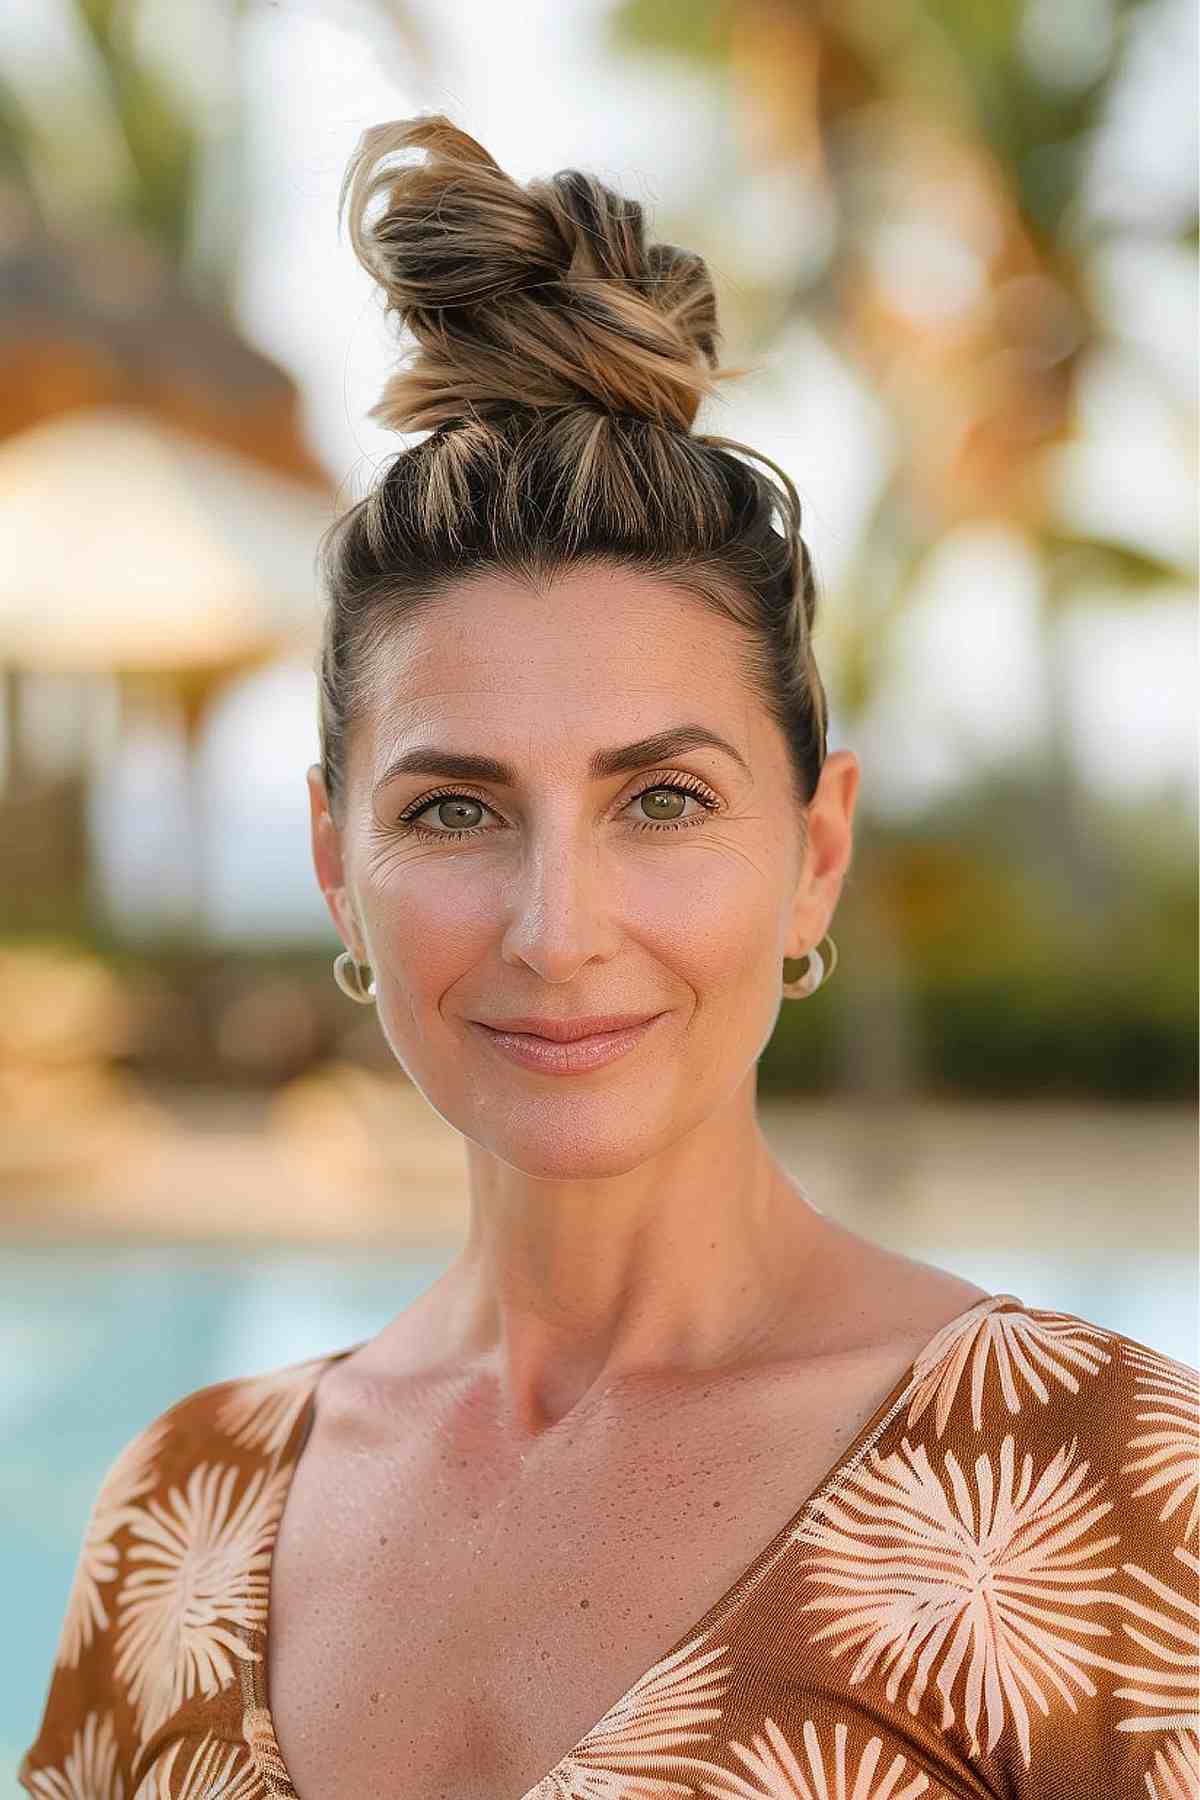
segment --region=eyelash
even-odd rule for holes
[[[682,777],[673,782],[653,780],[628,799],[629,806],[648,792],[667,791],[688,794],[699,802],[705,810],[703,814],[668,822],[634,821],[634,829],[657,831],[677,831],[706,822],[706,816],[718,810],[721,803],[704,785],[689,777]],[[482,797],[460,788],[446,788],[424,797],[399,816],[396,823],[427,838],[449,841],[481,835],[487,828],[480,826],[447,830],[435,830],[414,823],[415,818],[438,800],[449,798],[468,798],[487,806]]]

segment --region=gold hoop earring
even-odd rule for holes
[[[784,958],[785,970],[788,962],[804,960],[806,966],[802,974],[793,980],[784,979],[782,989],[784,997],[790,999],[807,999],[829,980],[837,966],[838,956],[836,945],[831,937],[827,936],[820,941],[829,945],[829,962],[822,956],[818,947],[811,949],[803,959]]]
[[[334,976],[338,985],[347,996],[361,1004],[372,1004],[375,999],[374,976],[369,964],[356,962],[349,951],[343,951],[335,960],[333,966]]]

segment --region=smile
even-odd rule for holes
[[[637,1025],[610,1032],[604,1032],[570,1042],[558,1042],[526,1033],[498,1031],[472,1020],[473,1027],[483,1034],[486,1040],[511,1060],[540,1072],[556,1074],[582,1073],[608,1064],[627,1054],[647,1037],[666,1014],[655,1016]]]

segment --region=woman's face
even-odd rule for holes
[[[373,969],[379,1022],[397,1059],[443,1119],[507,1163],[539,1176],[615,1173],[634,1166],[725,1104],[749,1076],[778,1019],[783,957],[801,954],[826,931],[848,858],[857,763],[848,751],[829,758],[809,818],[818,827],[806,857],[783,735],[739,677],[740,629],[664,583],[621,570],[576,570],[539,595],[499,575],[458,587],[423,617],[404,622],[375,665],[373,695],[347,742],[345,810],[340,833],[330,819],[318,766],[309,771],[317,874],[344,942]],[[554,1075],[509,1061],[477,1022],[607,1013],[665,1014],[624,1057],[583,1074]],[[596,773],[589,760],[689,724],[727,742],[676,748]],[[488,758],[508,768],[467,776],[447,756]]]

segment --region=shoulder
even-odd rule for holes
[[[101,1479],[87,1519],[54,1655],[40,1730],[20,1765],[18,1777],[31,1792],[54,1792],[82,1769],[118,1771],[128,1787],[134,1754],[171,1716],[188,1693],[218,1689],[222,1670],[236,1682],[234,1631],[265,1616],[267,1549],[285,1497],[290,1461],[307,1400],[325,1368],[345,1351],[250,1376],[227,1379],[192,1390],[155,1416],[122,1446]],[[206,1591],[202,1618],[191,1603],[197,1583]]]
[[[160,1434],[169,1448],[158,1456],[160,1463],[178,1459],[185,1465],[199,1457],[217,1453],[236,1460],[274,1462],[287,1450],[310,1397],[325,1371],[351,1353],[346,1350],[287,1364],[262,1373],[231,1378],[194,1390],[180,1398],[146,1429]]]
[[[1035,1479],[1052,1466],[1067,1481],[1069,1470],[1095,1485],[1129,1539],[1178,1536],[1183,1545],[1195,1540],[1200,1524],[1200,1372],[1145,1343],[1066,1311],[1025,1305],[1013,1295],[998,1295],[979,1303],[936,1335],[914,1365],[900,1425],[907,1439],[972,1468],[981,1456],[1011,1464],[1013,1481],[1027,1464]]]
[[[214,1469],[254,1476],[276,1466],[291,1442],[307,1402],[322,1373],[335,1357],[321,1356],[258,1374],[224,1379],[187,1392],[150,1421],[121,1448],[100,1482],[87,1527],[85,1548],[140,1528],[148,1507],[156,1501],[172,1510],[178,1505],[170,1496],[187,1491],[197,1476]]]
[[[1178,1426],[1194,1429],[1200,1373],[1139,1341],[1067,1311],[1028,1306],[1009,1293],[984,1299],[937,1333],[916,1361],[905,1420],[909,1428],[919,1425],[928,1412],[934,1437],[968,1441],[972,1435],[1011,1429],[1031,1445],[1038,1438],[1048,1443],[1065,1433],[1078,1439],[1097,1467],[1125,1466],[1131,1451],[1141,1447],[1148,1412],[1165,1405]]]
[[[815,1554],[814,1575],[844,1607],[847,1576],[865,1559],[864,1538],[879,1536],[870,1556],[873,1601],[864,1608],[896,1663],[910,1712],[933,1710],[965,1766],[1014,1796],[1074,1790],[1084,1775],[1089,1793],[1164,1796],[1191,1792],[1200,1775],[1195,1713],[1200,1629],[1200,1376],[1195,1369],[1117,1331],[1065,1311],[1027,1306],[1010,1294],[982,1301],[939,1332],[917,1360],[889,1427],[804,1532]]]

